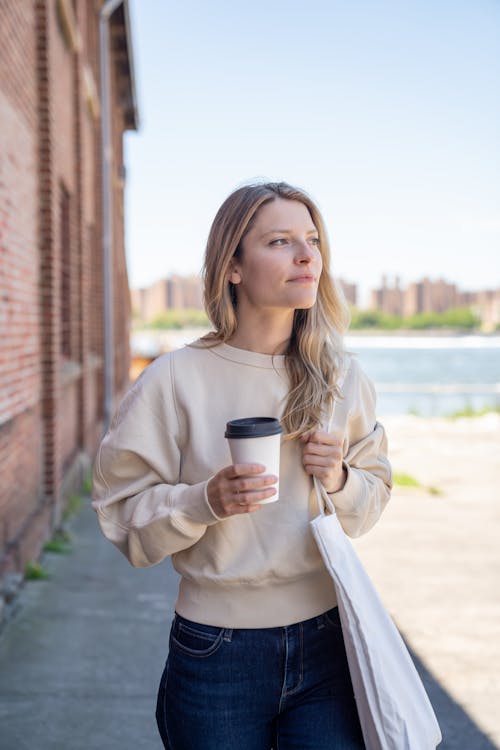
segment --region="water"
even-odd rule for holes
[[[405,414],[412,411],[424,416],[444,416],[469,406],[475,409],[500,407],[500,336],[421,336],[375,335],[371,336],[349,335],[345,341],[348,350],[356,353],[362,367],[375,383],[377,394],[377,412],[379,416]],[[132,349],[150,350],[153,356],[159,353],[158,349],[166,350],[179,347],[203,334],[198,330],[190,330],[138,333],[132,341]]]
[[[377,394],[377,414],[382,415],[397,415],[413,411],[424,416],[443,416],[468,406],[474,409],[500,407],[500,337],[474,336],[453,337],[399,336],[354,336],[346,336],[346,345],[349,350],[357,353],[360,364],[375,383]]]

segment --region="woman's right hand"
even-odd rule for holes
[[[220,518],[225,518],[233,515],[253,512],[260,509],[259,501],[267,499],[276,494],[276,488],[269,486],[277,483],[278,477],[271,475],[261,476],[266,468],[260,464],[236,464],[224,468],[211,478],[207,485],[207,493],[208,501],[214,512]]]

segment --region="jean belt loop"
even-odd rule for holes
[[[231,628],[226,628],[224,631],[224,635],[223,637],[224,641],[229,642],[229,644],[232,640],[233,629]]]
[[[319,630],[324,628],[325,626],[325,619],[324,614],[319,614],[321,615],[316,616],[316,622],[318,631]]]

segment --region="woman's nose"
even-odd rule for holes
[[[298,242],[297,250],[296,255],[296,259],[300,262],[305,262],[309,263],[314,259],[315,255],[314,251],[307,240],[303,240]]]

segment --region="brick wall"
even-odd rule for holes
[[[33,4],[8,2],[2,5],[0,29],[0,116],[2,136],[0,151],[0,472],[1,481],[0,502],[0,548],[5,570],[22,569],[28,555],[23,542],[11,548],[11,540],[27,537],[27,530],[35,519],[43,537],[48,526],[48,514],[44,505],[41,400],[42,393],[39,291],[40,281],[38,242],[39,231],[38,220],[38,105],[36,66],[36,21]],[[39,552],[35,543],[33,553]]]
[[[100,129],[98,96],[89,101],[89,91],[98,92],[98,2],[61,0],[4,0],[0,5],[0,542],[0,578],[6,571],[23,570],[27,560],[36,558],[45,540],[57,525],[69,493],[79,488],[85,469],[89,467],[102,432],[103,398],[103,303]],[[128,330],[129,298],[124,249],[122,136],[127,126],[118,89],[118,66],[112,61],[114,92],[112,115],[114,161],[115,383],[117,399],[128,384],[129,352]],[[119,27],[115,34],[124,46]]]

